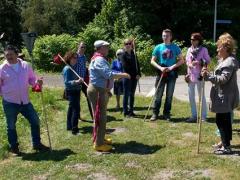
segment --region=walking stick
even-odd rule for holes
[[[148,115],[150,109],[152,105],[154,99],[156,95],[156,94],[161,82],[164,75],[164,73],[162,73],[160,79],[158,83],[154,94],[148,107],[147,113],[146,114],[144,118],[144,122],[145,122]]]
[[[200,122],[202,117],[201,118],[201,113],[202,99],[202,88],[201,86],[199,97],[198,106],[197,119],[197,124]]]
[[[46,127],[48,138],[50,150],[52,150],[50,135],[49,130],[47,119],[46,112],[46,110],[43,96],[42,87],[41,85],[37,83],[38,84],[34,84],[36,85],[32,87],[32,91],[34,92],[38,92],[36,93],[40,92],[41,94],[40,93],[41,98],[42,108],[43,118],[46,125]]]
[[[66,64],[75,75],[80,79],[82,79],[72,67],[68,64],[66,62],[60,54],[58,54],[58,56],[61,60],[62,61]],[[87,86],[85,87],[88,87],[88,85],[83,79],[83,83]]]
[[[199,110],[200,109],[199,113],[200,113],[199,117],[200,117],[198,121],[200,122],[198,122],[199,128],[198,138],[197,149],[197,154],[199,154],[200,143],[201,137],[201,133],[202,119],[202,102],[205,85],[205,82],[203,78],[202,83],[202,84],[200,96],[200,101],[199,106],[200,106]]]
[[[42,110],[44,118],[44,119],[46,126],[48,138],[50,150],[52,151],[51,138],[50,137],[49,128],[47,120],[46,111],[44,100],[43,96],[43,92],[41,90],[41,96],[42,106]]]
[[[138,71],[139,67],[138,66],[136,53],[135,40],[134,38],[133,43],[133,48],[135,59],[136,70]],[[141,92],[140,87],[139,78],[137,81],[139,93]]]

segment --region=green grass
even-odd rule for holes
[[[92,148],[92,142],[91,138],[92,128],[92,124],[87,108],[85,97],[82,96],[82,118],[88,120],[78,123],[81,130],[81,136],[72,136],[71,133],[66,131],[66,122],[67,102],[60,100],[62,92],[61,88],[56,90],[46,90],[44,93],[44,98],[47,108],[47,113],[52,141],[53,151],[45,153],[34,153],[31,148],[30,133],[29,125],[23,117],[19,116],[17,127],[19,138],[20,148],[25,154],[21,157],[12,157],[7,151],[6,125],[2,109],[0,113],[1,118],[0,125],[0,159],[0,171],[1,179],[96,179],[100,178],[105,179],[165,179],[239,179],[240,175],[240,156],[217,156],[212,153],[211,145],[218,141],[218,139],[215,134],[216,126],[214,122],[214,114],[210,113],[210,122],[203,123],[202,130],[202,139],[200,149],[200,154],[196,154],[198,128],[196,124],[190,124],[183,122],[190,114],[190,109],[188,104],[174,99],[172,112],[173,122],[168,122],[161,120],[154,122],[144,122],[143,118],[147,110],[150,99],[142,97],[136,97],[136,112],[139,116],[139,118],[124,119],[122,113],[114,111],[115,103],[115,98],[111,98],[109,103],[108,121],[107,128],[113,140],[115,149],[111,154],[106,154],[96,153]],[[31,94],[32,102],[42,118],[40,94]],[[240,136],[234,131],[232,144],[239,149],[240,146]],[[48,144],[44,122],[41,126],[43,144]],[[240,129],[239,118],[237,115],[232,129]]]

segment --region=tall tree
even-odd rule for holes
[[[21,35],[20,37],[21,29],[21,11],[17,4],[16,0],[1,0],[0,3],[0,33],[5,33],[5,35],[2,42],[6,42],[19,46],[21,45]]]
[[[100,0],[95,1],[91,0],[33,0],[29,0],[26,6],[23,10],[22,14],[23,18],[23,26],[25,30],[30,31],[37,31],[39,35],[48,34],[57,34],[66,33],[75,34],[81,30],[88,22],[92,20],[95,14],[100,10],[99,6],[102,4]]]

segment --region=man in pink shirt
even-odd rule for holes
[[[35,75],[30,65],[26,62],[19,58],[18,57],[18,52],[16,48],[12,45],[8,45],[4,51],[6,59],[0,67],[0,93],[2,97],[2,101],[4,112],[6,117],[7,125],[7,131],[8,139],[10,146],[10,151],[16,155],[20,155],[20,150],[19,152],[16,128],[17,115],[20,113],[28,120],[31,126],[31,133],[32,137],[33,149],[40,151],[45,151],[50,149],[41,143],[40,132],[39,118],[33,106],[29,100],[29,91],[28,93],[29,84],[33,86],[37,83],[42,84],[42,80],[37,80]]]

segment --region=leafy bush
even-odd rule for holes
[[[33,52],[34,60],[34,66],[38,69],[42,69],[46,71],[54,71],[61,70],[63,66],[55,66],[50,63],[53,61],[54,54],[55,55],[60,52],[63,56],[68,50],[72,50],[76,49],[77,43],[76,38],[73,37],[67,34],[63,34],[61,35],[48,35],[37,38],[35,44]]]
[[[77,42],[83,41],[85,42],[87,47],[86,52],[87,57],[91,57],[94,51],[94,45],[93,45],[96,40],[104,40],[108,41],[111,43],[111,40],[109,41],[109,37],[108,32],[107,33],[106,29],[96,26],[94,23],[89,23],[91,24],[88,24],[84,31],[79,33],[77,36]]]

